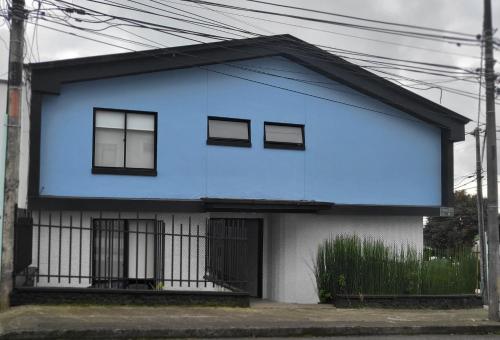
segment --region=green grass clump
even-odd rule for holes
[[[318,250],[314,263],[314,272],[316,279],[318,295],[321,302],[331,301],[336,294],[388,295],[433,294],[449,294],[474,293],[477,283],[477,258],[470,250],[464,249],[439,254],[426,252],[425,256],[409,246],[405,247],[387,246],[383,241],[369,238],[363,240],[356,236],[339,235],[325,240],[319,245]]]

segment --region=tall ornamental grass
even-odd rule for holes
[[[314,263],[314,270],[319,298],[323,302],[329,301],[337,294],[389,295],[422,294],[451,294],[474,293],[477,285],[478,268],[476,256],[469,250],[464,249],[440,254],[428,254],[424,256],[411,247],[399,246],[387,246],[381,240],[371,239],[361,239],[356,236],[339,235],[326,240],[319,245],[317,254]]]

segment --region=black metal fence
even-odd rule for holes
[[[16,223],[15,286],[82,288],[140,289],[153,290],[209,290],[246,292],[248,287],[247,258],[247,228],[243,219],[207,219],[202,216],[163,216],[143,214],[114,214],[98,212],[67,212],[37,211],[23,214]]]

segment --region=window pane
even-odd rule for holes
[[[96,111],[96,127],[124,129],[125,123],[125,113],[106,111]]]
[[[128,245],[130,250],[128,261],[133,265],[129,267],[128,277],[131,279],[152,279],[155,274],[155,234],[154,221],[148,220],[129,220],[129,234]],[[135,265],[136,261],[138,262],[137,271]],[[139,251],[135,251],[136,247],[138,247]]]
[[[154,131],[154,116],[150,114],[133,114],[129,113],[128,115],[127,113],[127,129],[137,130]]]
[[[112,167],[123,167],[124,157],[124,131],[122,130],[105,128],[95,128],[95,141],[94,160],[95,166]]]
[[[302,131],[301,127],[288,126],[272,125],[265,125],[266,141],[273,142],[291,143],[298,144],[303,144]]]
[[[126,168],[141,168],[154,169],[154,131],[149,131],[127,130],[126,163]]]
[[[248,123],[246,122],[230,121],[214,120],[210,119],[209,122],[209,138],[221,138],[249,140],[248,131]]]

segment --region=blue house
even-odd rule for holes
[[[281,35],[148,51],[30,64],[31,80],[28,205],[34,222],[26,248],[30,252],[18,266],[17,287],[87,290],[91,288],[164,291],[217,292],[224,294],[245,294],[279,301],[307,303],[318,301],[310,264],[319,242],[333,234],[354,233],[423,248],[422,217],[444,215],[452,213],[453,167],[453,143],[464,139],[464,126],[469,119],[290,35]]]

